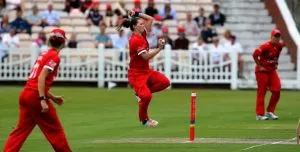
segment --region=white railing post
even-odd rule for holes
[[[231,88],[232,90],[236,90],[237,88],[237,84],[238,78],[237,74],[238,70],[238,52],[231,52]]]
[[[167,44],[165,45],[164,54],[165,58],[164,63],[164,73],[166,77],[171,81],[169,82],[172,82],[171,77],[171,57],[172,59],[171,50],[171,45]]]
[[[105,64],[104,57],[104,46],[103,44],[99,44],[98,47],[98,88],[103,87],[104,87],[104,71],[105,73],[104,68]]]
[[[32,44],[30,50],[31,48],[31,63],[30,61],[31,64],[31,68],[33,66],[36,60],[39,55],[40,49],[39,51],[39,47],[35,44]]]

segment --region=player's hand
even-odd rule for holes
[[[62,96],[54,96],[52,99],[54,103],[56,103],[58,105],[62,105],[64,102],[64,100]]]
[[[41,100],[40,103],[41,103],[42,111],[40,112],[44,112],[42,113],[48,112],[49,108],[48,104],[47,104],[46,100]]]
[[[135,15],[135,11],[133,9],[128,11],[128,15],[131,17]]]
[[[163,48],[165,44],[165,39],[161,38],[158,40],[158,46],[159,48]]]

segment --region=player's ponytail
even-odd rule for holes
[[[122,27],[129,28],[132,30],[130,31],[134,31],[134,27],[133,26],[137,24],[138,18],[137,17],[133,17],[129,19],[127,18],[125,18],[119,26],[118,24],[117,31],[120,31]]]

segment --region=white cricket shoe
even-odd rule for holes
[[[144,125],[148,127],[156,128],[155,127],[159,124],[159,122],[155,120],[149,119]]]
[[[257,115],[256,118],[256,120],[268,120],[269,118],[270,117],[259,115]]]
[[[277,120],[279,117],[275,115],[275,114],[271,112],[267,112],[266,117],[267,117],[272,120]]]

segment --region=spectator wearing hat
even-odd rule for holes
[[[189,40],[186,38],[185,33],[185,28],[183,27],[179,27],[177,28],[178,34],[179,37],[175,40],[174,47],[174,49],[181,49],[188,50],[189,44]]]
[[[218,4],[214,4],[214,12],[212,14],[211,13],[209,17],[211,21],[213,26],[223,26],[226,21],[226,18],[224,14],[220,12],[220,6]]]
[[[106,7],[105,13],[106,23],[110,26],[112,27],[113,25],[113,19],[114,13],[112,9],[112,5],[111,4],[107,4]]]
[[[186,20],[183,24],[183,28],[184,26],[186,36],[198,36],[200,31],[199,30],[197,23],[192,19],[192,15],[190,12],[185,15],[187,15],[187,19]]]
[[[85,13],[85,11],[91,8],[93,4],[92,0],[84,0],[81,4],[81,9],[80,7],[81,11],[81,12]]]
[[[169,44],[172,48],[172,50],[174,46],[173,41],[170,37],[169,35],[169,31],[167,26],[163,26],[162,29],[162,35],[161,39],[162,37],[165,41],[165,44]]]
[[[205,43],[212,43],[212,38],[215,36],[217,36],[217,33],[215,29],[212,25],[210,19],[206,19],[205,21],[205,25],[201,32],[201,36],[203,39]]]
[[[148,5],[146,9],[145,10],[145,14],[146,14],[153,17],[154,15],[158,14],[158,11],[155,7],[155,5],[154,0],[148,0]]]
[[[159,11],[159,15],[165,20],[175,20],[176,18],[176,13],[175,9],[172,9],[171,6],[170,2],[169,2],[165,4],[164,8],[163,8]]]
[[[204,8],[199,8],[199,15],[194,18],[194,20],[197,24],[199,29],[203,28],[205,24],[205,20],[207,19],[207,16],[206,18],[204,14],[205,12]]]
[[[137,12],[141,12],[142,11],[141,2],[140,0],[134,0],[134,6],[133,11]]]

